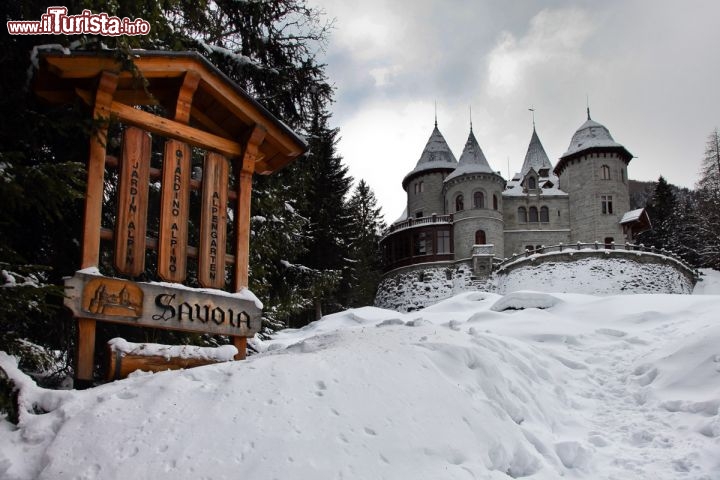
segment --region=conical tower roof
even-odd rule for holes
[[[449,175],[445,179],[446,182],[462,175],[472,173],[495,173],[490,166],[471,129],[463,151],[460,158],[457,168]]]
[[[573,136],[567,151],[561,157],[554,171],[558,176],[563,171],[568,161],[591,151],[618,152],[627,164],[632,158],[632,154],[621,144],[615,141],[606,127],[590,118],[589,108],[588,110],[588,118],[578,129]]]
[[[529,172],[531,168],[538,172],[542,169],[547,169],[552,170],[552,165],[546,153],[534,127],[531,138],[521,170],[521,177],[523,177]]]
[[[421,172],[440,169],[445,170],[453,170],[457,165],[457,161],[443,136],[439,130],[436,123],[428,141],[414,169],[406,175],[402,182],[405,189],[407,184],[413,176]]]

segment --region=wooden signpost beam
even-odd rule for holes
[[[235,220],[236,261],[234,265],[233,290],[238,292],[249,286],[249,251],[252,178],[259,148],[264,140],[267,131],[261,126],[255,125],[248,136],[244,145],[242,157],[240,161],[237,201]],[[238,350],[236,360],[245,359],[247,346],[247,337],[234,336],[232,341]]]
[[[98,267],[100,244],[100,234],[103,194],[107,135],[111,112],[110,108],[118,81],[118,76],[108,72],[103,72],[100,77],[94,103],[93,116],[95,130],[90,139],[84,219],[81,268]],[[80,384],[84,383],[88,384],[92,381],[95,346],[96,323],[94,319],[78,317],[78,334],[76,356],[76,377]]]

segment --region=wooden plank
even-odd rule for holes
[[[261,309],[251,300],[241,295],[206,289],[194,289],[173,284],[135,282],[79,272],[65,280],[66,296],[64,303],[76,316],[86,319],[144,327],[233,336],[251,336],[261,330]]]
[[[252,179],[258,152],[267,132],[262,126],[255,126],[245,141],[245,146],[239,175],[238,196],[235,219],[236,243],[236,260],[234,270],[234,279],[233,288],[236,292],[248,287],[249,283],[249,250]]]
[[[109,110],[123,122],[140,127],[157,134],[186,142],[194,146],[218,152],[229,157],[238,157],[242,152],[241,144],[178,122],[148,113],[118,102],[112,102]],[[76,93],[85,101],[89,101],[90,97],[89,92],[78,89]]]
[[[118,187],[118,211],[115,228],[115,241],[114,264],[119,272],[134,277],[139,275],[144,271],[145,259],[145,241],[147,229],[147,217],[149,190],[149,177],[151,146],[151,139],[148,133],[136,127],[128,127],[123,134],[121,166]]]
[[[225,259],[227,232],[227,193],[229,177],[229,163],[225,157],[213,152],[207,152],[205,158],[203,170],[203,181],[201,208],[200,241],[198,255],[198,282],[202,287],[223,289],[225,285]]]
[[[156,372],[191,368],[220,362],[207,359],[154,356],[142,356],[109,351],[109,362],[105,380],[110,381],[126,378],[129,374],[135,371]]]
[[[181,283],[185,280],[187,269],[188,228],[190,200],[191,152],[188,144],[174,140],[168,140],[165,145],[161,194],[160,224],[158,246],[158,274],[160,278],[168,282]]]

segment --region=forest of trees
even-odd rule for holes
[[[647,199],[643,202],[636,197],[635,207],[646,207],[653,226],[652,230],[640,234],[638,241],[646,245],[651,245],[669,250],[679,255],[693,266],[720,269],[720,132],[717,128],[709,135],[698,181],[695,189],[679,188],[670,184],[662,176],[654,183],[647,186],[647,193],[638,197]]]
[[[384,224],[373,193],[364,181],[355,183],[336,150],[340,130],[331,126],[330,106],[333,100],[333,89],[320,59],[332,25],[323,13],[301,0],[278,0],[271,2],[241,2],[221,0],[191,2],[143,0],[136,2],[102,2],[94,0],[72,0],[64,4],[71,14],[87,9],[121,17],[146,19],[151,25],[150,35],[130,37],[54,36],[10,36],[4,31],[0,40],[0,175],[0,231],[0,349],[19,357],[23,368],[30,371],[55,369],[67,374],[73,360],[76,325],[62,306],[62,277],[72,275],[79,265],[81,225],[88,140],[93,128],[87,111],[79,104],[53,107],[40,103],[31,90],[34,47],[53,44],[72,50],[110,49],[131,69],[131,48],[199,52],[308,141],[309,151],[276,175],[254,178],[251,228],[250,289],[264,302],[264,335],[289,325],[300,326],[330,312],[371,303],[380,273],[376,247]],[[98,344],[119,334],[133,341],[191,342],[211,346],[228,340],[98,324]],[[5,20],[38,20],[47,9],[47,1],[4,2],[0,9]],[[112,207],[103,214],[113,216]]]

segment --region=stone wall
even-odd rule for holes
[[[403,312],[419,310],[462,292],[487,289],[486,281],[473,280],[471,262],[435,262],[437,263],[416,265],[397,269],[385,275],[379,286],[375,301],[375,306]]]
[[[440,215],[445,213],[445,205],[442,191],[443,189],[443,181],[447,173],[442,173],[437,171],[435,172],[417,174],[413,180],[407,184],[407,195],[408,217],[416,218],[419,212],[423,218],[430,216],[434,213]],[[415,186],[422,181],[422,192],[415,192]]]
[[[503,294],[519,290],[530,290],[561,293],[578,293],[600,295],[657,293],[684,294],[691,293],[695,283],[695,279],[691,271],[679,264],[675,259],[657,254],[615,250],[585,251],[581,250],[539,255],[534,255],[503,268],[496,273],[497,292]]]

